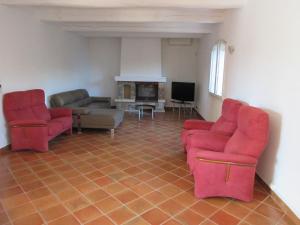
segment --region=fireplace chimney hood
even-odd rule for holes
[[[161,44],[161,38],[122,38],[121,45],[121,69],[120,76],[116,76],[115,79],[117,81],[123,81],[146,82],[166,82],[166,77],[162,77],[162,60],[161,53],[162,55]]]

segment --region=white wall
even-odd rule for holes
[[[0,103],[4,93],[17,90],[25,90],[35,88],[41,88],[45,90],[47,96],[57,92],[78,88],[86,87],[86,76],[88,76],[87,51],[87,43],[85,39],[74,36],[72,34],[61,31],[56,27],[51,25],[43,24],[32,16],[33,13],[29,11],[24,12],[17,9],[9,9],[5,7],[0,7],[0,25],[1,29],[0,42],[0,82],[2,86],[0,90]],[[7,145],[8,141],[6,131],[6,125],[2,109],[0,112],[0,147]]]
[[[299,58],[300,22],[300,15],[298,11],[300,7],[300,1],[296,0],[250,0],[244,9],[235,11],[232,15],[228,15],[218,34],[205,37],[200,45],[199,70],[199,77],[206,84],[201,87],[199,106],[199,111],[206,119],[216,119],[222,102],[207,94],[208,84],[210,50],[214,41],[220,38],[224,39],[235,46],[235,52],[231,55],[227,55],[226,64],[224,97],[236,98],[247,102],[252,105],[260,107],[269,112],[271,123],[271,135],[269,145],[260,160],[258,173],[300,218],[300,182],[299,175],[300,167],[299,160],[300,156],[299,141],[300,105],[298,104],[300,96],[300,62]]]
[[[122,38],[121,55],[121,76],[132,77],[162,77],[161,54],[161,38]]]
[[[88,80],[89,84],[88,83],[90,93],[91,95],[112,97],[113,99],[116,97],[117,89],[116,80],[115,82],[114,77],[120,74],[120,69],[121,47],[121,38],[89,38],[89,61],[91,69],[91,74]]]
[[[199,43],[198,60],[198,74],[197,81],[198,87],[197,94],[197,101],[198,99],[197,108],[198,112],[207,120],[214,121],[219,117],[221,110],[222,99],[209,94],[208,89],[209,84],[210,64],[210,58],[212,46],[213,46],[217,39],[216,35],[206,35],[201,38]]]
[[[196,82],[197,80],[198,69],[197,66],[198,62],[197,58],[199,41],[198,39],[194,39],[191,45],[171,45],[168,43],[168,39],[162,39],[162,66],[163,76],[167,77],[167,84],[166,95],[167,105],[170,105],[171,95],[171,81],[184,82]]]
[[[120,74],[121,55],[122,43],[120,38],[89,38],[89,60],[91,68],[91,73],[88,86],[91,94],[95,95],[116,97],[116,82],[113,77]],[[171,81],[196,82],[198,73],[197,62],[197,56],[199,40],[195,39],[192,45],[182,46],[169,45],[167,39],[162,39],[160,43],[161,61],[162,72],[160,75],[167,77],[168,84],[167,82],[166,97],[168,103],[171,97]],[[152,76],[146,72],[150,72],[145,67],[136,69],[142,71],[135,76]],[[136,50],[140,49],[139,44],[135,45],[130,41],[131,50]],[[136,38],[145,44],[145,38]],[[159,65],[155,62],[148,65]],[[151,61],[157,61],[157,57],[156,59]],[[131,38],[130,38],[130,40],[136,40]],[[160,40],[156,38],[155,41]],[[139,67],[139,64],[135,65]]]

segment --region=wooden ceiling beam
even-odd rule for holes
[[[219,23],[223,21],[225,14],[225,10],[200,10],[184,9],[186,10],[178,9],[110,9],[57,9],[52,8],[48,9],[43,9],[37,10],[38,17],[43,21],[54,22],[175,22],[198,23]]]
[[[121,32],[140,33],[183,33],[189,34],[187,33],[208,34],[214,31],[215,27],[210,25],[200,24],[181,24],[183,23],[177,24],[147,24],[149,23],[144,24],[118,23],[111,24],[113,23],[97,23],[93,24],[87,23],[88,24],[80,23],[63,23],[63,29],[68,31],[85,32],[116,32],[123,33]]]

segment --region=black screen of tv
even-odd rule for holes
[[[175,100],[184,101],[194,101],[195,83],[181,82],[172,82],[172,94],[171,98]]]

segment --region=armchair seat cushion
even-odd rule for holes
[[[72,117],[59,117],[61,118],[56,118],[50,121],[51,122],[56,123],[60,123],[63,127],[65,129],[72,126]]]
[[[50,137],[55,136],[61,132],[62,129],[63,131],[64,127],[64,126],[62,122],[58,121],[57,121],[51,120],[53,121],[49,121],[48,124],[48,134]]]
[[[189,130],[195,129],[202,130],[207,130],[211,129],[212,125],[213,127],[214,122],[204,121],[206,120],[202,120],[188,119],[190,120],[185,120],[183,125],[184,129]]]
[[[71,117],[72,114],[72,110],[68,108],[51,108],[53,109],[49,109],[51,115],[51,119],[63,117]]]
[[[230,137],[222,135],[218,133],[201,131],[196,131],[198,132],[194,132],[189,136],[187,137],[187,141],[186,148],[189,153],[189,149],[194,147],[198,148],[209,149],[207,150],[218,151],[223,152],[226,144],[230,138]]]

